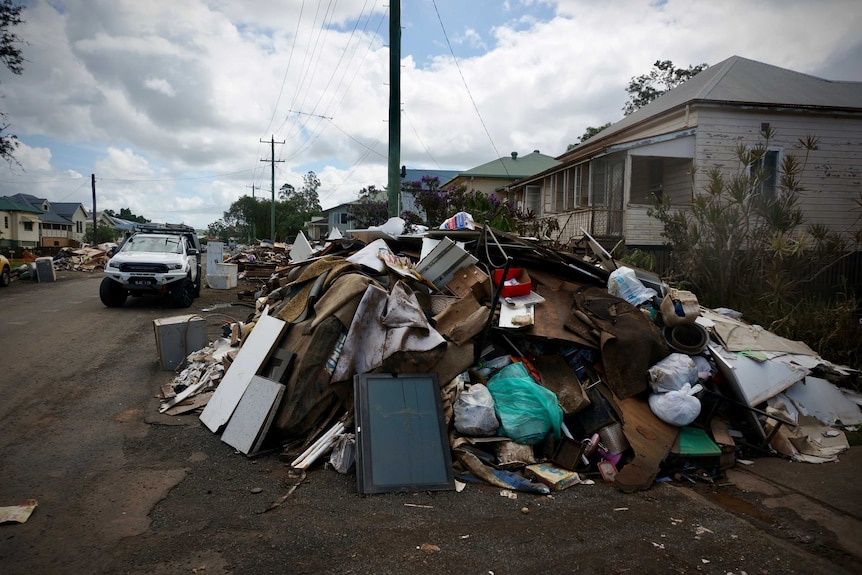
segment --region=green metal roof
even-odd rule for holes
[[[0,211],[15,212],[23,212],[41,214],[42,211],[31,206],[16,202],[7,197],[0,197]]]
[[[494,160],[460,173],[455,177],[477,177],[510,179],[514,180],[535,174],[555,166],[561,163],[553,157],[542,154],[537,150],[524,156],[520,156],[515,152],[510,156]]]

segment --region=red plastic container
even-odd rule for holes
[[[521,268],[510,268],[503,281],[502,274],[503,270],[494,270],[493,274],[493,278],[495,286],[500,285],[501,279],[504,284],[506,280],[517,279],[517,285],[504,285],[501,294],[502,297],[511,297],[524,295],[528,295],[531,291],[531,279],[528,273]]]

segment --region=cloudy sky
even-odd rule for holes
[[[92,208],[91,173],[96,175],[97,209],[125,207],[154,221],[182,222],[204,229],[242,195],[270,195],[270,140],[275,139],[276,190],[286,183],[301,187],[305,173],[313,170],[323,183],[318,192],[324,209],[355,199],[360,188],[387,185],[389,0],[34,0],[25,2],[24,23],[11,30],[21,39],[26,68],[20,77],[0,69],[0,108],[21,144],[14,156],[21,165],[0,165],[0,196],[23,192],[57,201],[77,201]],[[649,71],[656,60],[671,60],[678,66],[718,62],[737,55],[833,80],[862,81],[862,4],[855,0],[402,0],[401,5],[401,163],[413,168],[464,170],[514,152],[559,155],[589,127],[620,120],[629,79]]]

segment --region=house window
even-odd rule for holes
[[[542,216],[541,203],[541,190],[540,186],[526,186],[525,193],[525,210],[532,213],[537,216]]]
[[[576,186],[578,169],[576,166],[575,168],[571,168],[566,171],[566,209],[573,209],[577,206],[576,199]]]
[[[347,224],[349,219],[349,214],[345,212],[343,212],[339,214],[339,223],[342,224]]]
[[[575,168],[576,172],[575,179],[577,183],[577,207],[587,207],[589,204],[589,164],[581,164]]]
[[[773,198],[777,193],[779,157],[780,150],[767,150],[762,157],[754,160],[749,166],[749,175],[756,184],[756,190],[765,195]]]
[[[563,212],[566,208],[566,197],[564,183],[564,172],[560,172],[552,175],[553,188],[554,192],[555,210],[557,212]]]
[[[81,221],[77,221],[76,224],[76,229],[77,233],[82,233],[83,231],[83,225]]]
[[[621,209],[624,179],[624,160],[620,158],[603,158],[593,161],[590,167],[591,173],[591,206],[595,208],[609,207],[613,209]]]
[[[33,223],[28,221],[23,222],[24,231],[33,231]]]
[[[4,228],[7,229],[9,228],[9,220],[8,216],[4,216]]]

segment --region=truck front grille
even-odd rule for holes
[[[120,272],[129,272],[133,273],[137,272],[154,273],[167,273],[168,269],[165,264],[153,263],[122,263],[120,266]]]

